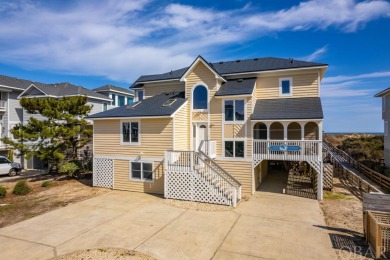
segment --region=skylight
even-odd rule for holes
[[[176,102],[177,99],[170,99],[166,101],[163,105],[164,106],[170,106],[175,102]]]
[[[141,104],[141,101],[137,102],[135,102],[131,104],[128,105],[128,108],[134,108],[140,104]]]

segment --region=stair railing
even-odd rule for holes
[[[242,197],[241,184],[241,183],[224,169],[211,158],[205,153],[203,147],[205,143],[205,141],[201,141],[200,146],[199,144],[198,152],[204,160],[202,161],[206,162],[212,168],[227,180],[237,189],[238,193],[238,198],[240,201]]]

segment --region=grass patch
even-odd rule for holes
[[[51,181],[44,181],[41,186],[44,187],[48,187],[53,185],[54,183]]]
[[[14,207],[11,205],[7,205],[5,206],[0,206],[0,213],[2,213],[12,209]]]
[[[352,199],[352,198],[341,193],[334,193],[330,191],[325,191],[324,194],[324,199],[335,200],[348,200]]]

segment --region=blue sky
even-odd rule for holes
[[[0,74],[49,83],[68,81],[91,89],[109,83],[127,88],[139,75],[161,73],[187,66],[200,54],[209,61],[232,60],[259,57],[276,57],[302,59],[330,64],[321,86],[322,99],[325,116],[325,132],[383,132],[383,124],[381,120],[381,100],[372,96],[390,85],[390,2],[379,0],[366,1],[340,0],[276,1],[272,0],[246,1],[237,0],[225,1],[166,1],[141,0],[75,1],[41,1],[15,0],[0,2]]]

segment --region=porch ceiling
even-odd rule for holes
[[[323,119],[323,113],[322,108],[321,101],[319,97],[310,97],[306,98],[289,98],[267,99],[261,99],[257,100],[255,106],[254,111],[251,117],[251,120],[269,120],[310,119]]]

